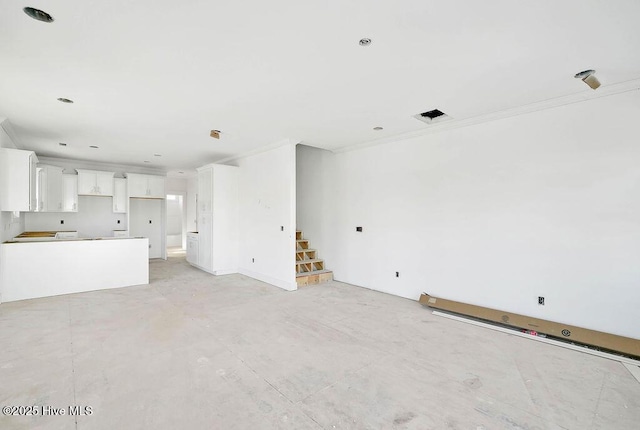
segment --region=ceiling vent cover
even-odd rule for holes
[[[428,124],[432,124],[450,119],[452,118],[437,108],[432,110],[428,111],[414,115],[415,118]]]

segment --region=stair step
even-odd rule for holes
[[[321,259],[307,259],[309,260],[297,261],[296,260],[296,264],[300,264],[315,263],[323,262],[323,260]]]
[[[298,230],[296,232],[296,239],[298,240],[302,240],[303,238],[303,232]]]
[[[308,259],[310,260],[296,261],[296,273],[307,273],[319,270],[324,270],[324,264],[323,260],[319,259]]]
[[[309,272],[300,273],[296,274],[296,276],[297,278],[305,276],[317,275],[321,274],[332,273],[332,271],[322,269],[324,270],[317,270]]]
[[[297,250],[296,253],[296,261],[301,262],[316,259],[317,255],[316,254],[316,250],[310,249],[306,249],[302,250]]]
[[[296,282],[298,287],[317,284],[325,282],[329,282],[333,280],[333,275],[331,271],[323,270],[319,270],[317,271],[309,272],[302,274],[297,275]]]

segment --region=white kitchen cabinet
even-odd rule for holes
[[[63,212],[63,168],[55,166],[45,165],[40,165],[37,169],[38,183],[37,187],[38,211],[45,212]]]
[[[187,235],[187,243],[186,258],[189,263],[197,265],[198,263],[198,254],[199,242],[198,233],[190,232]]]
[[[238,168],[233,166],[211,164],[198,168],[198,242],[197,263],[191,263],[202,269],[216,275],[238,272]]]
[[[113,208],[113,213],[126,213],[127,205],[127,180],[123,178],[114,178]]]
[[[36,164],[38,161],[36,154],[32,151],[28,151],[5,148],[0,148],[0,210],[5,211],[21,211],[25,212],[37,210],[37,197],[36,193],[37,175],[37,171]]]
[[[136,174],[129,173],[127,176],[129,193],[129,197],[140,198],[154,198],[163,199],[166,197],[165,190],[165,177],[156,175]]]
[[[78,194],[81,195],[106,196],[113,196],[113,189],[114,185],[113,180],[114,172],[110,172],[90,170],[77,169],[78,175]]]
[[[78,212],[78,176],[74,174],[64,174],[62,179],[63,183],[63,212]]]

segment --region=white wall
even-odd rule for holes
[[[636,338],[640,338],[637,313],[640,295],[640,128],[636,125],[640,114],[640,92],[634,91],[413,139],[335,154],[335,170],[328,169],[320,180],[333,198],[323,203],[330,240],[321,250],[338,280],[417,300],[422,291],[436,296]],[[546,296],[546,306],[537,305],[537,296]],[[363,226],[364,232],[356,233],[355,226]]]
[[[70,212],[65,213],[33,212],[24,213],[26,231],[78,231],[79,237],[113,237],[113,230],[127,230],[127,213],[113,213],[113,198],[108,196],[78,196],[78,212],[74,213]],[[62,219],[65,224],[60,224]]]
[[[236,164],[240,167],[239,177],[240,213],[240,272],[247,275],[288,290],[296,290],[295,272],[295,145],[288,143],[275,149],[239,159]]]

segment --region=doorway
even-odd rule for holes
[[[168,253],[173,253],[177,251],[184,251],[186,248],[186,222],[185,205],[186,197],[185,193],[173,193],[166,196],[166,244]]]

